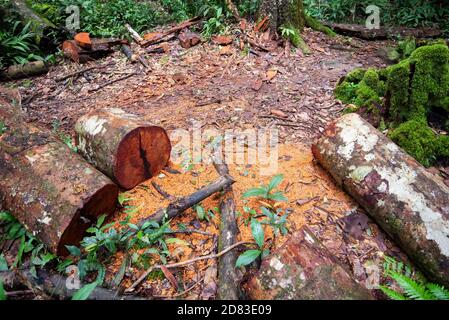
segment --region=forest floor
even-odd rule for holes
[[[281,46],[271,52],[244,55],[237,46],[223,47],[207,42],[186,50],[180,47],[177,41],[169,43],[170,53],[147,55],[152,70],[145,73],[138,64],[132,64],[119,52],[97,61],[87,63],[84,67],[101,64],[105,67],[86,72],[80,77],[60,82],[54,81],[57,77],[78,70],[80,66],[69,61],[54,67],[45,76],[7,83],[19,88],[22,98],[22,106],[31,122],[36,122],[51,129],[56,127],[73,137],[73,126],[78,117],[93,110],[106,107],[120,108],[171,131],[178,129],[190,130],[194,124],[199,124],[203,130],[211,128],[220,131],[228,129],[275,128],[279,130],[280,145],[278,173],[284,174],[284,182],[279,186],[289,200],[278,207],[288,214],[289,235],[306,223],[330,251],[353,272],[355,278],[368,287],[376,281],[374,269],[382,270],[384,255],[407,259],[400,251],[354,201],[335,185],[331,177],[313,161],[310,146],[330,121],[340,115],[345,106],[334,98],[333,91],[339,78],[356,67],[383,67],[386,63],[378,54],[382,48],[391,44],[384,42],[369,42],[341,37],[332,38],[306,29],[304,37],[313,52],[306,57],[298,50],[293,53]],[[209,260],[171,271],[188,292],[178,294],[183,289],[175,289],[167,279],[156,277],[148,280],[140,287],[144,294],[162,298],[178,297],[190,299],[206,299],[214,297],[216,286],[216,261]],[[170,244],[171,261],[175,262],[216,251],[216,237],[218,233],[219,215],[209,221],[198,221],[196,211],[189,210],[171,222],[173,230],[181,223],[211,234],[181,234],[176,236],[186,242]],[[268,183],[271,177],[260,175],[258,164],[238,165],[230,164],[231,174],[237,181],[234,187],[234,195],[240,215],[238,222],[240,230],[238,240],[251,240],[251,232],[244,222],[248,214],[244,212],[243,205],[257,209],[262,205],[258,200],[243,201],[240,196],[247,189]],[[176,196],[189,194],[217,177],[212,165],[203,163],[194,165],[178,174],[163,172],[152,180],[170,194]],[[150,214],[169,203],[152,186],[150,180],[127,192],[128,204],[135,208],[131,222]],[[94,92],[90,91],[102,83],[132,72],[137,74]],[[142,272],[136,268],[129,268],[123,284],[126,289]],[[111,274],[116,273],[125,257],[122,253],[117,255],[108,268]],[[289,236],[273,237],[269,235],[272,250],[279,247]],[[207,210],[218,207],[218,199],[212,197],[201,204]],[[127,214],[120,208],[112,219],[117,222],[123,220]]]

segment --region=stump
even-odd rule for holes
[[[318,241],[310,230],[305,227],[293,234],[287,242],[279,249],[264,260],[258,273],[250,279],[246,286],[246,290],[250,299],[257,300],[373,300],[370,291],[358,284],[322,244]]]
[[[77,145],[80,153],[94,166],[117,182],[123,189],[132,189],[138,184],[154,176],[167,165],[170,157],[171,145],[168,135],[164,129],[139,120],[137,116],[126,113],[119,109],[105,109],[99,111],[95,111],[80,118],[75,126]]]
[[[89,164],[80,156],[74,153],[62,142],[58,140],[48,131],[40,129],[30,124],[26,123],[20,110],[4,101],[0,101],[0,119],[6,126],[6,131],[0,135],[0,205],[13,214],[27,229],[31,234],[39,239],[47,246],[49,250],[59,255],[64,255],[68,253],[64,245],[78,245],[83,236],[86,229],[96,220],[99,215],[112,213],[115,209],[118,193],[118,189],[115,184]]]
[[[440,178],[430,173],[414,159],[406,153],[357,114],[348,114],[330,124],[324,134],[312,148],[313,154],[318,161],[334,178],[371,216],[398,244],[431,280],[449,287],[449,189]]]

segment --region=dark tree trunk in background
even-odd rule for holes
[[[273,30],[278,31],[281,26],[290,27],[295,27],[300,32],[304,29],[305,23],[305,17],[303,0],[262,0],[259,10],[259,17],[270,17],[270,25]]]

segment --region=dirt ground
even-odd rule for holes
[[[289,200],[278,207],[288,214],[289,235],[306,223],[328,249],[333,253],[353,272],[356,279],[368,287],[377,281],[373,270],[382,268],[384,254],[406,259],[350,197],[337,187],[327,173],[313,161],[310,145],[330,121],[340,115],[345,106],[333,98],[333,90],[337,81],[349,71],[357,67],[383,67],[384,62],[377,52],[388,44],[384,42],[368,42],[340,37],[331,38],[307,29],[304,36],[312,51],[312,55],[304,56],[299,50],[292,52],[282,46],[269,53],[259,52],[244,54],[236,47],[225,48],[206,42],[187,50],[181,48],[177,42],[170,42],[170,53],[147,55],[153,70],[145,73],[138,64],[131,64],[119,51],[101,60],[88,63],[82,66],[99,65],[104,67],[86,72],[80,77],[57,82],[57,77],[77,70],[81,67],[69,61],[54,67],[46,76],[7,83],[20,89],[22,105],[30,121],[52,128],[56,127],[73,136],[73,126],[78,117],[90,111],[106,107],[122,108],[170,131],[181,128],[188,130],[195,124],[220,131],[227,129],[274,128],[279,130],[280,143],[279,156],[279,171],[285,178],[280,187]],[[217,177],[212,165],[199,164],[180,174],[166,172],[126,193],[130,200],[128,204],[137,208],[131,217],[134,222],[167,205],[168,201],[156,192],[151,182],[155,182],[171,195],[178,196],[189,194]],[[167,279],[158,277],[148,279],[141,287],[141,292],[160,298],[208,299],[214,297],[215,261],[209,260],[171,271],[188,291],[179,293]],[[172,220],[171,227],[176,230],[180,223],[203,230],[205,234],[178,234],[178,238],[184,240],[184,244],[171,244],[172,263],[216,251],[216,237],[219,219],[218,214],[209,221],[199,221],[193,209]],[[244,204],[258,210],[262,204],[254,199],[245,204],[240,195],[249,188],[268,183],[271,177],[260,175],[257,165],[230,165],[231,174],[237,181],[233,188],[239,214],[240,240],[252,240],[250,230],[244,223],[247,216],[243,209]],[[137,72],[133,77],[115,83],[97,91],[90,91],[100,84],[131,72]],[[128,268],[124,284],[125,288],[138,278],[142,270]],[[124,255],[119,253],[108,268],[113,275],[121,265]],[[272,251],[280,246],[288,236],[274,238],[268,234]],[[218,199],[212,197],[201,204],[207,210],[218,207]],[[117,211],[113,218],[117,222],[123,220],[127,214],[122,209]]]

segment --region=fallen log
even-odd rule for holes
[[[143,66],[147,69],[151,68],[150,67],[147,60],[143,57],[141,55],[133,53],[133,52],[130,46],[128,45],[122,45],[121,48],[121,50],[130,61],[134,63],[135,62],[137,61]]]
[[[35,236],[47,246],[49,250],[59,255],[68,254],[65,245],[78,245],[83,236],[86,229],[96,220],[99,215],[112,213],[115,209],[118,193],[118,189],[115,184],[76,154],[71,151],[64,143],[56,139],[50,132],[36,127],[26,122],[20,109],[4,101],[0,101],[0,119],[6,127],[6,131],[0,137],[0,204],[9,211]]]
[[[62,50],[65,57],[70,59],[77,63],[81,63],[102,58],[112,53],[113,51],[111,47],[106,44],[100,44],[98,45],[92,44],[92,47],[89,49],[83,48],[74,40],[65,40],[62,45]]]
[[[449,286],[449,189],[440,178],[430,173],[416,161],[357,114],[348,114],[331,123],[321,138],[313,146],[312,151],[318,161],[334,178],[398,244],[432,281]]]
[[[202,21],[200,17],[195,17],[193,18],[185,21],[173,27],[166,31],[162,32],[159,34],[154,34],[156,35],[150,38],[152,39],[140,41],[139,43],[142,47],[146,47],[150,45],[154,44],[160,41],[164,38],[174,33],[180,32],[184,29],[197,24],[201,22]]]
[[[224,194],[220,202],[220,224],[219,231],[218,250],[220,251],[236,242],[238,230],[235,213],[236,209],[235,202],[233,196],[233,190],[231,185],[223,190]],[[239,300],[239,279],[235,265],[237,259],[237,255],[236,251],[230,251],[222,256],[219,260],[218,265],[218,299],[223,300]],[[224,176],[229,175],[229,169],[224,160],[221,153],[221,149],[218,149],[213,156],[213,163],[216,170],[220,176]]]
[[[75,125],[76,141],[79,151],[89,162],[115,181],[125,189],[131,189],[140,183],[152,177],[165,167],[170,157],[171,145],[168,135],[164,129],[139,120],[137,116],[125,113],[122,109],[105,109],[90,113],[81,117]]]
[[[245,290],[249,298],[255,300],[373,300],[370,291],[358,284],[338,261],[316,238],[309,228],[305,227],[293,234],[281,248],[262,261],[261,269],[245,285]]]
[[[368,29],[365,25],[349,24],[325,23],[325,25],[333,29],[337,33],[342,34],[348,36],[355,37],[367,40],[383,40],[388,39],[399,36],[402,37],[427,38],[435,38],[439,37],[443,34],[441,30],[432,28],[418,28],[396,27],[382,27],[378,29]]]
[[[21,65],[14,65],[10,66],[0,73],[0,79],[5,80],[11,80],[29,77],[38,75],[46,73],[49,69],[47,64],[42,61],[34,61]]]

